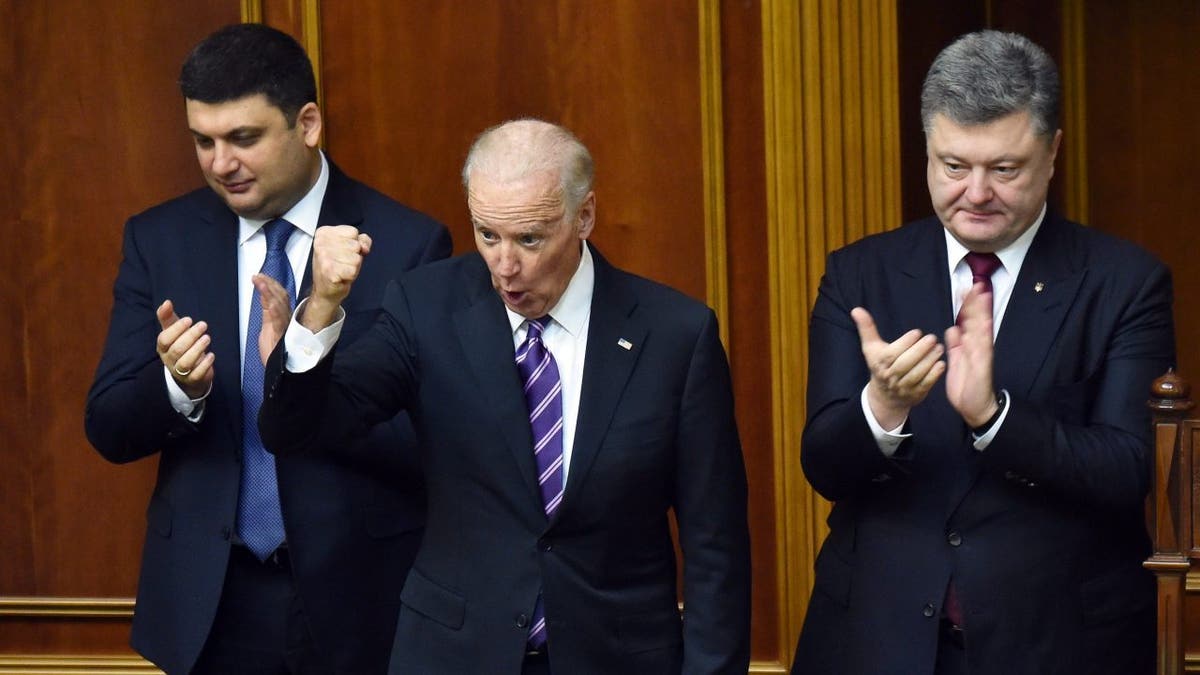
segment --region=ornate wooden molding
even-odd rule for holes
[[[1066,176],[1064,187],[1066,216],[1078,222],[1088,223],[1089,207],[1087,152],[1086,95],[1086,56],[1084,0],[1061,0],[1062,26],[1062,52],[1063,122],[1066,134],[1064,165]]]
[[[86,618],[132,618],[135,602],[133,598],[67,597],[30,597],[8,596],[0,598],[0,617],[22,617],[26,618],[41,617]]]
[[[714,310],[719,320],[720,339],[728,346],[729,305],[725,199],[723,111],[722,101],[721,38],[720,4],[718,0],[698,0],[701,122],[702,137],[701,142],[703,175],[705,252],[706,264],[706,301]]]
[[[782,594],[779,641],[789,652],[802,624],[815,556],[826,533],[824,522],[830,506],[812,490],[802,475],[799,462],[799,438],[805,414],[804,399],[808,353],[807,313],[814,299],[828,252],[862,236],[900,225],[898,79],[895,4],[854,0],[816,0],[800,3],[789,0],[763,0],[762,8],[768,216],[772,378],[778,557],[777,564]]]

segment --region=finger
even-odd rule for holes
[[[869,343],[882,341],[873,318],[867,310],[861,307],[854,307],[850,313],[851,317],[857,328],[861,343],[865,345]]]
[[[207,333],[207,323],[201,320],[183,332],[169,345],[164,355],[167,363],[173,367],[184,355],[187,351],[191,349],[199,339]],[[185,366],[180,366],[180,370],[186,370]],[[182,325],[184,321],[182,319],[177,325]]]
[[[943,348],[941,344],[934,341],[931,348],[924,351],[919,360],[912,364],[900,378],[898,384],[902,389],[921,390],[929,372],[938,364],[942,363]]]
[[[200,360],[193,366],[188,379],[194,382],[201,383],[211,382],[214,375],[213,365],[215,361],[215,355],[211,352],[206,352]]]
[[[901,378],[914,367],[928,356],[932,351],[941,351],[941,346],[934,335],[928,334],[921,337],[898,353],[889,368],[889,374],[896,379]],[[920,336],[919,332],[911,331],[891,346],[898,350],[908,339],[912,337],[914,332]]]
[[[360,251],[362,255],[368,255],[372,246],[372,239],[365,233],[360,233],[358,236],[358,240],[360,247]]]
[[[168,328],[178,320],[178,318],[175,313],[172,301],[168,299],[163,302],[156,310],[156,315],[162,329]]]
[[[206,354],[207,349],[211,342],[211,338],[205,334],[199,337],[187,350],[183,352],[175,362],[173,367],[176,371],[176,373],[192,371],[194,373],[196,365],[201,361]]]
[[[193,325],[191,317],[182,317],[175,320],[158,334],[156,342],[156,351],[161,355],[167,354],[176,341]]]

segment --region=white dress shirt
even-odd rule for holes
[[[302,199],[281,216],[295,227],[285,248],[293,273],[298,294],[308,262],[321,208],[328,185],[330,172],[323,151],[320,155],[320,173],[318,179]],[[238,216],[239,223],[237,243],[240,359],[239,364],[243,363],[247,347],[246,340],[251,305],[257,298],[251,279],[261,269],[266,257],[266,236],[262,229],[269,220],[253,220]],[[190,399],[174,379],[169,369],[164,366],[169,398],[173,407],[194,422],[203,416],[203,402],[209,392],[199,399]]]
[[[993,291],[993,340],[997,336],[1009,301],[1026,254],[1044,219],[1046,208],[1045,204],[1035,222],[1017,240],[996,253],[1002,264],[991,276]],[[973,283],[971,270],[964,259],[968,251],[948,230],[944,230],[951,290],[952,316],[957,316],[963,302]],[[865,417],[881,451],[889,457],[893,455],[903,441],[912,434],[901,433],[907,418],[892,430],[886,430],[880,425],[870,408],[867,395],[867,386],[863,387],[860,398]],[[1009,408],[1009,400],[1006,393],[1004,407],[997,421],[983,435],[974,437],[974,447],[981,451],[986,448],[1002,425]]]

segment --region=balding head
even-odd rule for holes
[[[471,146],[462,170],[463,183],[469,194],[472,173],[478,173],[497,183],[514,183],[542,173],[553,173],[558,175],[564,205],[568,216],[574,213],[592,189],[593,165],[589,151],[572,133],[563,127],[536,119],[520,119],[502,123],[483,132]]]

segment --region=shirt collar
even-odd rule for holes
[[[302,199],[281,216],[298,229],[313,237],[318,224],[321,208],[328,185],[330,174],[328,163],[323,152],[320,152],[321,168],[318,179]],[[244,243],[260,229],[268,220],[249,219],[239,216],[239,245]]]
[[[594,262],[585,240],[582,244],[581,258],[577,268],[562,296],[549,313],[553,320],[560,325],[573,337],[578,337],[585,325],[590,309],[594,286],[595,277]],[[514,334],[524,323],[526,318],[505,306],[511,328]]]
[[[1004,268],[1014,279],[1017,275],[1024,259],[1044,219],[1047,209],[1045,203],[1035,222],[1016,240],[996,253]],[[969,251],[951,234],[949,230],[944,228],[944,232],[947,249],[947,257],[950,275],[953,276],[955,270]]]

